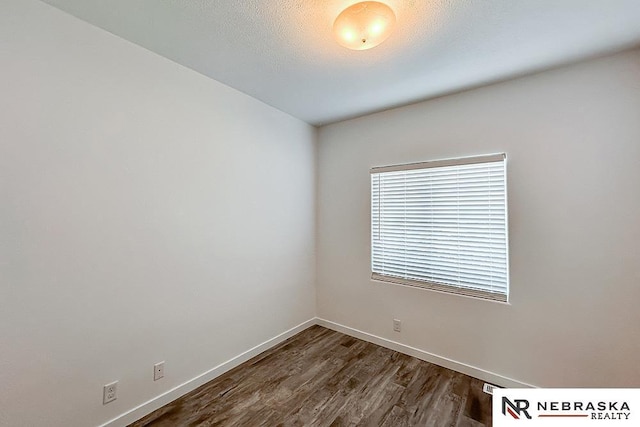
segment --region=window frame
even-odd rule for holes
[[[497,153],[467,157],[453,158],[422,162],[376,167],[370,168],[370,201],[369,205],[370,239],[370,262],[371,280],[381,282],[420,288],[448,294],[475,298],[487,301],[509,304],[510,289],[509,252],[509,226],[508,203],[508,166],[506,153]],[[374,272],[374,240],[373,235],[374,231],[373,194],[373,178],[375,174],[399,171],[407,171],[421,169],[488,163],[503,162],[504,206],[504,226],[505,274],[506,288],[504,293],[500,292],[491,292],[479,289],[434,281],[418,280],[386,275]]]

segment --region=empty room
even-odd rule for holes
[[[309,426],[640,426],[640,2],[636,0],[110,0],[0,0],[0,427]]]

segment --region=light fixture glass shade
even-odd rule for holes
[[[350,49],[359,50],[369,49],[378,45],[388,38],[395,25],[396,19],[394,12],[390,7],[383,3],[372,1],[365,1],[353,5],[344,10],[335,20],[333,29],[335,37],[341,45]]]

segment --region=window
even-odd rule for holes
[[[371,203],[372,279],[500,301],[508,301],[508,258],[506,168],[506,155],[493,155],[375,168],[371,169]]]

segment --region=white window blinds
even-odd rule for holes
[[[506,157],[502,154],[377,168],[371,169],[372,279],[380,280],[501,301],[508,300],[508,256],[506,180]]]

